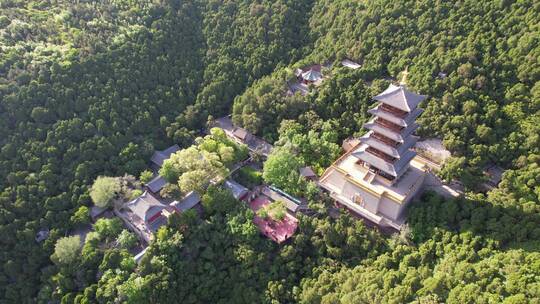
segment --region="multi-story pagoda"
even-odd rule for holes
[[[405,206],[421,188],[425,175],[424,165],[413,160],[417,154],[411,149],[419,138],[413,135],[418,126],[415,120],[424,111],[417,106],[427,97],[408,91],[405,86],[390,85],[385,91],[373,98],[380,102],[368,112],[374,116],[364,127],[368,132],[360,138],[358,144],[343,155],[324,173],[319,182],[322,187],[330,192],[331,196],[344,206],[378,224],[392,226],[398,229],[403,221],[402,214]]]
[[[370,169],[370,171],[387,179],[392,183],[396,182],[408,168],[410,161],[415,157],[416,153],[411,149],[419,138],[412,134],[418,128],[418,124],[414,120],[424,111],[417,107],[420,102],[424,100],[426,96],[413,93],[409,91],[403,86],[396,86],[391,84],[385,91],[373,98],[381,103],[367,112],[375,116],[363,126],[370,131],[360,138],[361,143],[365,144],[365,149],[355,152],[354,155],[359,159],[359,163]]]

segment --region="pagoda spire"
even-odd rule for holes
[[[403,72],[402,70],[402,76],[401,80],[399,84],[402,86],[405,86],[407,81],[407,78],[409,74],[408,69],[408,68],[407,66]]]
[[[365,135],[360,138],[362,145],[360,149],[352,154],[358,158],[358,162],[366,167],[376,174],[393,182],[397,181],[407,169],[411,160],[415,157],[416,153],[411,149],[419,138],[412,134],[418,128],[418,124],[414,120],[424,111],[417,105],[427,97],[408,91],[404,85],[395,86],[391,83],[388,88],[380,94],[373,98],[379,102],[376,107],[367,111],[374,116],[368,123],[364,124],[364,128],[369,130]],[[405,79],[407,74],[403,74]]]

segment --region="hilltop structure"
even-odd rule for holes
[[[369,130],[357,143],[328,168],[321,178],[319,183],[321,187],[329,191],[331,196],[338,202],[354,212],[381,226],[389,226],[399,230],[404,221],[403,212],[406,206],[419,191],[425,178],[426,172],[423,164],[414,160],[416,153],[411,149],[419,138],[413,135],[418,126],[415,120],[423,111],[417,105],[427,97],[411,92],[403,85],[396,86],[391,84],[385,91],[373,98],[380,102],[368,112],[374,116],[364,127]]]

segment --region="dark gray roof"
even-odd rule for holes
[[[401,157],[401,158],[394,163],[387,162],[387,161],[364,150],[367,146],[364,145],[363,147],[352,154],[354,156],[361,160],[386,173],[392,176],[397,177],[401,175],[407,168],[407,166],[411,160],[415,157],[416,153],[411,150],[407,150]]]
[[[266,157],[272,152],[273,146],[261,139],[248,132],[243,128],[247,133],[243,142],[248,148],[250,151],[254,151],[260,153]],[[234,132],[239,129],[241,129],[234,126],[229,116],[225,116],[216,120],[216,126],[224,130],[229,138],[238,138],[238,135],[235,135]]]
[[[238,183],[231,180],[226,180],[223,184],[223,186],[231,192],[236,199],[240,199],[250,191],[245,187]]]
[[[345,59],[341,61],[341,64],[346,67],[353,69],[357,69],[361,67],[361,65],[348,59]]]
[[[374,131],[383,135],[397,142],[402,143],[406,140],[404,139],[411,134],[418,128],[418,124],[414,122],[410,124],[404,129],[399,132],[394,131],[380,125],[374,122],[375,118],[362,126],[365,128]]]
[[[150,191],[154,193],[158,193],[167,183],[167,181],[162,177],[158,175],[149,182],[146,185],[146,186]]]
[[[193,191],[191,191],[180,201],[174,201],[169,205],[173,207],[180,212],[183,212],[192,208],[200,202],[200,196],[197,192]]]
[[[233,132],[234,136],[235,136],[241,139],[241,140],[245,140],[247,138],[248,134],[247,130],[237,127],[239,128],[235,128],[235,130]]]
[[[301,176],[306,177],[317,177],[317,176],[314,172],[311,167],[307,166],[308,167],[303,167],[299,169],[299,172]]]
[[[127,209],[128,208],[136,215],[145,222],[151,217],[166,207],[165,205],[161,203],[153,196],[149,193],[145,191],[142,195],[137,198],[126,204]]]
[[[371,131],[367,133],[367,134],[360,138],[362,143],[366,144],[387,154],[395,158],[401,158],[401,156],[417,142],[419,138],[416,136],[409,136],[404,139],[405,141],[396,148],[382,142],[370,136],[373,132]]]
[[[302,72],[302,77],[304,80],[311,81],[316,81],[321,79],[322,78],[322,74],[318,71],[311,69],[307,71],[303,73]]]
[[[92,219],[94,219],[104,213],[107,209],[107,208],[100,207],[96,206],[92,206],[90,210],[90,215]]]
[[[160,151],[155,151],[151,158],[151,161],[160,167],[163,165],[164,160],[169,159],[170,155],[180,150],[179,146],[175,144],[175,145],[172,146],[164,150]]]
[[[264,187],[262,193],[263,191],[263,194],[269,197],[273,200],[276,201],[280,201],[284,202],[286,208],[292,212],[296,213],[303,203],[297,199],[293,197],[279,189],[270,186],[268,187]]]
[[[409,91],[403,86],[397,86],[390,84],[388,88],[380,94],[374,97],[374,99],[391,106],[402,110],[408,112],[410,112],[416,108],[420,102],[424,100],[427,96],[414,93]]]
[[[368,110],[368,114],[369,113],[378,117],[380,117],[402,127],[406,127],[418,117],[423,111],[423,109],[419,108],[417,108],[410,113],[405,117],[404,118],[400,118],[387,112],[380,109],[380,104],[375,107],[375,108]]]

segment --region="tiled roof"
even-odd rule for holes
[[[316,81],[322,78],[322,76],[321,72],[311,69],[307,71],[303,73],[302,72],[302,77],[304,80],[311,81]]]
[[[154,193],[158,193],[167,183],[167,182],[164,178],[160,176],[156,176],[156,177],[146,184],[146,186],[150,191]]]
[[[180,212],[183,212],[192,208],[196,205],[201,201],[200,196],[197,192],[194,191],[190,191],[181,201],[174,201],[169,205],[173,207]]]
[[[242,128],[235,128],[235,130],[233,132],[234,136],[235,136],[243,140],[245,140],[247,138],[248,134],[247,130],[246,130]]]
[[[240,184],[230,180],[226,180],[223,185],[224,187],[230,191],[236,199],[240,199],[241,198],[246,194],[247,194],[249,190],[245,187]]]
[[[406,127],[418,117],[423,111],[423,109],[419,108],[417,108],[410,113],[405,117],[404,118],[400,118],[385,111],[380,109],[380,104],[373,108],[367,111],[369,113],[375,116],[380,117],[402,127]]]
[[[150,218],[159,212],[167,206],[161,203],[153,196],[149,193],[145,191],[143,194],[125,205],[137,216],[142,220],[146,222]]]
[[[401,144],[396,148],[382,142],[370,136],[373,132],[371,131],[367,133],[367,134],[360,138],[362,143],[366,144],[391,156],[395,158],[401,158],[401,156],[404,152],[412,147],[416,143],[419,138],[416,136],[409,136],[405,138],[405,142]]]
[[[408,162],[413,159],[416,154],[414,151],[408,150],[402,155],[400,159],[393,163],[388,162],[379,157],[376,156],[369,152],[365,151],[366,145],[360,149],[352,154],[354,156],[363,161],[368,163],[374,167],[386,173],[395,177],[400,176],[407,167]]]
[[[390,84],[388,88],[380,94],[374,97],[374,99],[391,106],[404,111],[409,112],[413,111],[417,107],[420,102],[424,100],[427,96],[414,93],[409,91],[403,86],[397,86]]]
[[[407,127],[399,132],[394,131],[380,125],[374,122],[375,118],[362,126],[365,128],[374,131],[383,135],[391,139],[396,142],[402,143],[406,140],[405,138],[414,132],[418,127],[418,123],[412,123]]]
[[[164,150],[160,151],[155,151],[151,158],[151,161],[160,167],[163,165],[164,160],[169,159],[170,155],[180,150],[179,146],[175,144],[175,145],[172,146]]]
[[[300,175],[304,177],[315,177],[317,176],[314,172],[311,167],[307,166],[307,167],[300,168],[299,171]]]

